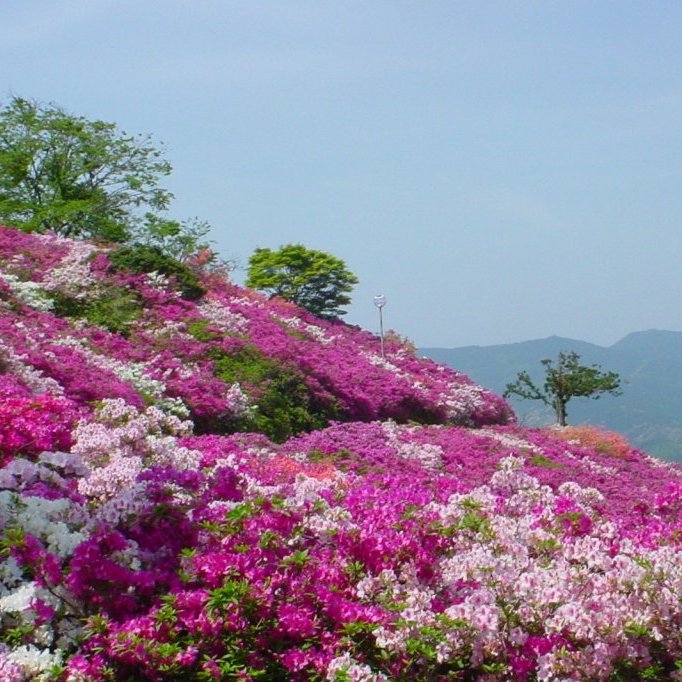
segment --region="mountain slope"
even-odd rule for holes
[[[220,680],[532,680],[674,679],[682,657],[682,469],[647,456],[616,435],[585,428],[553,430],[518,427],[506,402],[459,373],[415,356],[396,342],[388,344],[383,359],[377,337],[340,323],[322,322],[295,307],[232,285],[220,273],[175,267],[176,279],[125,270],[114,248],[0,229],[0,598],[0,679],[13,681]]]
[[[134,274],[111,267],[111,249],[99,249],[84,243],[0,230],[0,251],[5,271],[0,292],[10,303],[0,321],[3,340],[29,360],[29,365],[62,384],[67,397],[91,400],[107,395],[124,397],[138,407],[151,399],[175,400],[182,412],[184,406],[200,431],[225,433],[237,430],[259,430],[281,439],[299,431],[325,424],[329,420],[392,418],[401,421],[419,414],[424,421],[468,424],[505,423],[512,414],[499,397],[475,385],[464,376],[413,356],[397,344],[386,344],[386,359],[382,358],[377,337],[347,325],[320,320],[282,300],[271,300],[206,272],[202,278],[207,291],[199,300],[188,300],[161,275]],[[247,408],[257,403],[257,415]],[[76,365],[88,368],[75,372]]]

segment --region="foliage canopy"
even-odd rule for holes
[[[211,229],[209,224],[196,218],[180,222],[148,212],[144,217],[144,222],[136,228],[133,237],[136,245],[157,249],[170,258],[183,263],[195,257],[202,251],[207,252],[208,261],[215,264],[218,260],[215,254],[209,246],[210,240],[205,239]],[[219,263],[229,268],[231,264],[221,259]]]
[[[53,104],[45,105],[15,96],[0,112],[0,220],[29,232],[52,231],[61,236],[74,237],[93,237],[120,242],[129,239],[135,228],[143,223],[142,211],[164,211],[174,195],[159,186],[160,179],[171,172],[171,166],[152,143],[150,136],[141,135],[133,136],[119,130],[115,124],[72,115]]]
[[[604,393],[619,395],[621,382],[619,375],[613,372],[602,372],[598,365],[587,366],[579,364],[580,356],[575,352],[560,352],[555,364],[550,358],[541,361],[545,368],[545,381],[542,389],[535,384],[526,371],[519,372],[515,382],[507,384],[504,396],[517,395],[526,399],[539,400],[554,409],[558,425],[566,427],[567,404],[574,397],[583,397],[597,399]]]
[[[300,244],[287,244],[274,251],[268,248],[257,248],[250,258],[246,286],[266,292],[270,297],[278,296],[292,302],[325,319],[336,319],[345,313],[340,307],[351,303],[349,293],[358,280],[343,261],[325,252],[308,249]]]
[[[127,270],[136,274],[155,273],[174,278],[180,290],[183,297],[189,300],[199,299],[205,292],[196,275],[189,266],[170,256],[159,247],[146,244],[134,244],[129,246],[122,246],[109,253],[109,259],[114,270]]]

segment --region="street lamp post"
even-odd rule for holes
[[[384,337],[383,320],[383,308],[386,304],[386,297],[382,294],[374,296],[374,305],[379,309],[380,331],[381,347],[381,351],[382,359],[385,359]]]

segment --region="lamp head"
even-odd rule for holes
[[[374,305],[380,309],[384,307],[386,304],[386,299],[385,295],[381,294],[374,296]]]

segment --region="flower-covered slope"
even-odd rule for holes
[[[43,391],[36,383],[57,380],[64,396],[82,403],[105,397],[120,397],[137,406],[164,400],[170,410],[173,401],[205,432],[232,432],[238,427],[270,430],[283,436],[326,423],[329,417],[342,420],[368,420],[382,418],[476,425],[508,422],[512,417],[506,402],[457,373],[407,352],[401,344],[387,343],[385,360],[380,354],[377,337],[344,324],[322,321],[283,301],[268,301],[259,294],[228,283],[226,279],[204,274],[205,294],[196,302],[182,298],[163,276],[114,271],[105,250],[83,242],[26,234],[0,228],[0,283],[2,358],[25,374],[23,383]],[[288,392],[291,405],[277,405],[272,392]],[[250,407],[259,414],[249,420]]]
[[[114,271],[107,248],[0,229],[0,680],[570,680],[682,679],[682,470],[632,449],[620,437],[585,428],[547,431],[517,427],[504,402],[457,374],[417,359],[392,342],[383,361],[375,337],[340,324],[322,322],[285,303],[268,301],[209,272],[202,275],[203,296],[187,301],[163,277]]]

